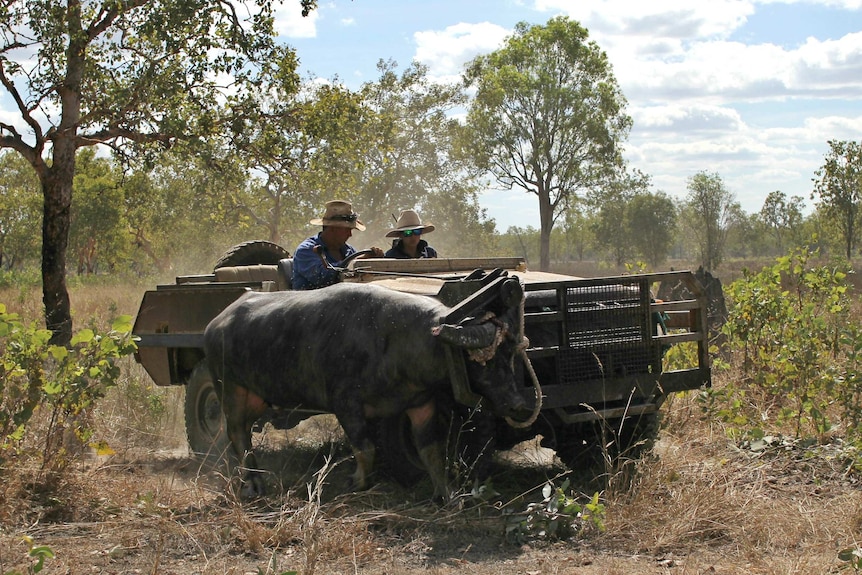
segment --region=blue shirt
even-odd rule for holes
[[[339,273],[326,267],[321,260],[319,255],[313,252],[314,246],[324,246],[319,234],[308,238],[298,245],[293,255],[293,265],[292,284],[294,290],[309,290],[328,286],[337,283],[340,279]],[[356,252],[352,246],[346,244],[340,248],[341,260],[334,260],[328,251],[324,251],[325,257],[330,264],[337,267],[348,256]]]

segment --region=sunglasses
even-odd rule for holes
[[[416,229],[418,230],[406,230],[402,232],[402,237],[420,236],[422,234],[422,230],[420,229]]]
[[[355,213],[347,215],[335,215],[325,219],[331,220],[342,221],[353,222],[357,220],[358,214]]]

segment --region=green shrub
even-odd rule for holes
[[[595,493],[586,503],[581,504],[573,494],[567,493],[570,482],[566,479],[560,487],[556,487],[550,482],[544,485],[542,492],[543,499],[538,502],[529,503],[525,511],[520,513],[508,513],[506,524],[506,537],[510,542],[520,544],[530,539],[563,540],[576,535],[580,535],[591,529],[602,533],[605,528],[605,507],[599,500],[599,494]]]
[[[94,404],[111,387],[115,385],[121,371],[116,360],[133,352],[135,347],[131,337],[131,316],[121,316],[107,333],[100,334],[91,329],[83,329],[74,334],[69,348],[50,344],[51,333],[32,322],[24,322],[17,314],[7,313],[5,305],[0,304],[0,472],[11,458],[26,455],[37,458],[42,469],[61,470],[69,461],[67,443],[70,431],[81,444],[99,447],[98,442],[93,442],[93,427],[90,417]],[[35,425],[37,414],[40,425]]]
[[[27,570],[28,574],[33,574],[40,573],[43,569],[45,565],[45,560],[54,558],[54,552],[49,546],[43,545],[36,545],[32,537],[24,535],[22,539],[24,543],[28,548],[28,557],[36,561],[29,565]],[[13,570],[5,573],[4,575],[23,575],[18,571]]]
[[[770,425],[791,428],[797,436],[821,436],[833,431],[841,423],[850,436],[858,435],[860,424],[860,381],[859,361],[862,357],[862,330],[851,309],[846,280],[849,265],[841,261],[818,265],[809,264],[816,254],[800,247],[757,273],[745,271],[742,278],[727,287],[728,319],[723,329],[732,364],[738,369],[738,376],[721,389],[708,390],[700,395],[706,411],[727,423],[731,432],[757,436],[763,433],[762,426]]]

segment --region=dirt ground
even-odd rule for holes
[[[271,494],[264,501],[241,502],[218,469],[203,469],[182,450],[131,450],[92,462],[62,476],[60,485],[21,476],[21,485],[5,484],[0,509],[0,570],[1,574],[35,572],[22,535],[53,552],[40,573],[53,574],[331,574],[595,574],[816,574],[854,572],[837,553],[862,541],[862,500],[856,474],[848,467],[840,445],[812,448],[778,437],[756,445],[735,445],[708,424],[697,420],[690,406],[677,402],[671,428],[665,428],[652,456],[639,463],[634,484],[624,489],[569,473],[533,441],[501,455],[494,466],[493,484],[499,496],[486,502],[466,488],[455,503],[442,508],[429,503],[430,481],[409,489],[384,481],[364,493],[345,493],[343,488],[352,465],[341,442],[304,442],[302,433],[290,438],[272,429],[258,438],[262,464],[270,471]],[[583,528],[561,539],[511,529],[530,504],[542,500],[541,489],[549,480],[559,487],[568,476],[571,493],[585,501],[602,485],[604,531],[589,521],[572,523]]]

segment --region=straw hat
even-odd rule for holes
[[[311,225],[316,225],[340,227],[355,229],[362,231],[366,229],[364,224],[358,220],[358,214],[353,211],[351,203],[341,200],[332,200],[325,203],[325,212],[322,218],[317,218],[310,221]]]
[[[396,227],[387,233],[385,237],[399,237],[401,232],[409,230],[421,230],[422,234],[432,232],[436,227],[432,224],[422,224],[418,214],[413,210],[403,210],[400,214],[396,222]]]

